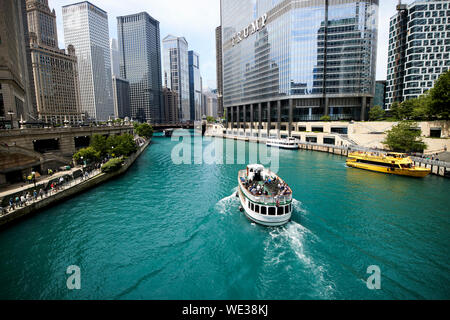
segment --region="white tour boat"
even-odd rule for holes
[[[268,139],[267,138],[266,144],[267,146],[283,148],[284,149],[298,149],[299,147],[299,140],[293,137],[290,137],[282,139],[272,138],[272,137]]]
[[[245,213],[246,217],[252,221],[265,226],[280,226],[289,222],[291,218],[292,208],[292,191],[286,183],[274,173],[258,164],[247,165],[246,170],[239,171],[238,176],[239,187],[237,192],[241,205],[241,210]]]

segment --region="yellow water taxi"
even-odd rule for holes
[[[368,152],[354,152],[349,154],[346,162],[347,166],[357,168],[378,172],[399,175],[415,177],[424,177],[431,173],[430,169],[415,167],[413,162],[410,157],[405,154],[392,152],[387,154]]]

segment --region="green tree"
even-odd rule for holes
[[[216,119],[215,118],[211,116],[207,116],[206,119],[208,123],[215,123]]]
[[[117,171],[121,168],[124,162],[125,161],[121,158],[115,158],[110,160],[102,166],[101,171],[104,173],[109,173]]]
[[[89,147],[81,149],[78,152],[73,155],[73,158],[77,163],[85,161],[90,162],[95,162],[99,160],[100,158],[100,152],[95,150],[93,147]]]
[[[377,121],[382,120],[385,118],[385,111],[382,107],[377,105],[377,106],[372,107],[369,112],[369,120],[373,121]]]
[[[411,119],[412,114],[414,109],[417,105],[417,99],[408,99],[404,101],[399,105],[398,113],[399,119],[400,120],[407,120]]]
[[[400,107],[400,103],[396,101],[392,103],[390,110],[391,117],[395,120],[401,120],[400,111],[399,112]]]
[[[106,141],[107,139],[105,136],[97,134],[93,134],[91,138],[90,147],[91,147],[95,150],[100,152],[101,156],[102,156],[106,155],[107,151]]]
[[[417,99],[413,99],[414,101],[414,105],[413,110],[411,114],[411,119],[416,120],[427,120],[431,119],[432,115],[431,108],[430,110],[431,101],[431,97],[429,93],[429,91],[428,91],[422,95],[418,98]]]
[[[148,139],[153,136],[153,130],[152,126],[146,123],[142,123],[144,124],[135,125],[135,133],[141,137]]]
[[[325,115],[321,117],[320,120],[320,121],[324,121],[326,122],[331,121],[331,117],[329,115]]]
[[[391,130],[387,131],[387,137],[382,143],[387,146],[390,150],[400,152],[422,152],[427,146],[422,140],[420,131],[414,128],[417,127],[417,123],[409,121],[402,121],[395,125]]]
[[[108,154],[109,154],[113,157],[128,156],[137,151],[137,147],[132,135],[128,134],[124,134],[122,135],[113,135],[109,136],[106,142],[106,146]]]
[[[450,119],[450,70],[448,70],[439,77],[430,93],[431,98],[430,105],[430,110],[431,114],[439,119]]]

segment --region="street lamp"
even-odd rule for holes
[[[10,115],[11,129],[13,129],[13,119],[14,111],[13,113],[10,109],[8,112],[8,115]]]

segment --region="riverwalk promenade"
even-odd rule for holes
[[[141,145],[136,153],[127,158],[122,166],[118,171],[109,173],[102,173],[101,167],[90,171],[85,171],[85,174],[73,179],[69,180],[64,179],[59,181],[62,177],[81,169],[81,167],[74,168],[69,171],[61,172],[40,181],[32,192],[26,191],[34,186],[27,185],[2,191],[1,195],[4,199],[11,195],[15,195],[13,206],[3,207],[0,213],[0,227],[53,205],[94,187],[126,172],[147,147],[151,143],[151,139]],[[47,191],[40,192],[42,186],[51,182],[49,181],[55,181],[54,187]],[[16,203],[16,197],[19,197],[19,201]],[[35,189],[38,193],[33,194]],[[16,195],[21,194],[21,196]]]

